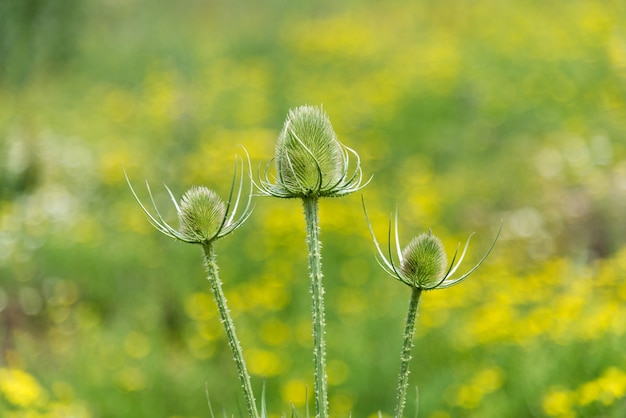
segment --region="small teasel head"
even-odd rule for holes
[[[180,227],[175,228],[165,221],[156,205],[148,182],[146,185],[153,208],[153,212],[147,209],[138,197],[127,176],[126,179],[135,198],[147,216],[151,224],[158,230],[169,237],[188,243],[207,245],[220,238],[232,232],[244,223],[252,213],[251,203],[252,199],[253,185],[251,181],[245,208],[240,209],[243,191],[244,165],[243,159],[237,157],[230,193],[226,201],[222,200],[216,192],[203,186],[194,186],[186,192],[178,203],[170,189],[166,185],[165,187],[176,210],[178,216]],[[251,165],[248,157],[248,175],[251,179]]]
[[[194,186],[183,195],[179,204],[179,209],[178,214],[180,226],[180,233],[189,238],[207,242],[217,235],[225,218],[226,212],[226,206],[224,202],[217,193],[203,186]]]
[[[416,287],[428,288],[437,285],[446,272],[447,264],[447,257],[441,240],[430,232],[423,233],[414,238],[402,251],[402,260],[399,269],[403,276],[412,281]]]
[[[397,280],[411,287],[424,290],[439,289],[450,287],[466,279],[483,263],[494,247],[502,228],[502,224],[495,238],[486,252],[476,265],[461,276],[455,277],[456,272],[465,257],[472,234],[468,239],[457,261],[460,244],[456,249],[451,261],[448,265],[446,254],[442,242],[430,232],[418,235],[402,250],[399,242],[398,221],[397,211],[394,217],[390,218],[389,226],[387,252],[383,251],[374,234],[363,200],[363,207],[368,226],[377,251],[377,260],[385,272]]]
[[[274,181],[270,180],[268,172],[271,162],[267,165],[259,187],[263,194],[284,198],[297,197],[303,198],[308,197],[339,196],[351,193],[364,187],[367,183],[362,184],[362,173],[359,156],[356,152],[340,143],[330,121],[321,107],[305,105],[291,110],[279,135],[273,160],[275,164],[276,174]],[[351,153],[356,159],[356,167],[352,173],[348,172]]]

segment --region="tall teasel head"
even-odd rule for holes
[[[154,211],[154,214],[141,202],[127,177],[125,177],[135,198],[147,216],[151,224],[158,230],[169,237],[188,243],[206,245],[229,234],[243,224],[252,213],[251,201],[253,192],[253,186],[251,182],[245,207],[241,210],[243,193],[244,163],[243,158],[237,157],[228,201],[223,201],[216,192],[203,186],[194,186],[184,194],[178,204],[170,189],[165,186],[177,212],[180,226],[175,228],[166,222],[157,207],[148,182],[146,185]],[[250,161],[248,157],[248,176],[252,176]]]
[[[457,260],[460,244],[457,248],[449,265],[447,261],[447,257],[442,242],[430,232],[417,235],[404,249],[400,248],[398,226],[398,214],[391,218],[389,223],[387,253],[383,251],[376,238],[363,201],[363,206],[367,223],[377,251],[377,260],[385,272],[401,282],[413,288],[418,288],[424,290],[441,289],[450,287],[466,279],[483,263],[494,247],[503,226],[501,226],[493,242],[478,263],[464,274],[458,277],[454,276],[466,254],[472,234],[468,238],[463,250]],[[395,246],[395,256],[391,247]],[[392,240],[392,230],[394,235]]]
[[[284,198],[336,196],[346,195],[365,187],[359,156],[356,152],[339,141],[328,117],[321,107],[306,105],[290,110],[277,142],[274,158],[268,163],[260,180],[260,191],[267,195]],[[276,167],[276,178],[272,181],[268,172],[273,160]],[[357,159],[354,170],[349,169],[350,155]]]

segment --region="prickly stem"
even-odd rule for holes
[[[308,256],[311,282],[313,332],[314,344],[314,372],[316,407],[316,416],[320,418],[327,418],[328,414],[327,383],[325,349],[325,325],[323,276],[321,268],[321,244],[319,237],[318,202],[317,197],[306,197],[303,201],[307,232],[307,243],[309,252]]]
[[[401,363],[396,393],[397,393],[395,413],[395,418],[402,418],[406,400],[409,376],[409,369],[415,329],[415,325],[422,288],[413,287],[406,320],[403,338],[403,345],[401,353]]]
[[[222,284],[218,274],[218,267],[216,261],[216,256],[211,242],[203,245],[205,265],[208,275],[211,290],[217,305],[221,321],[224,327],[226,333],[229,346],[233,354],[244,396],[249,416],[253,418],[259,418],[259,414],[257,410],[249,374],[246,367],[241,346],[237,337],[234,324],[230,315],[225,296],[222,289]]]

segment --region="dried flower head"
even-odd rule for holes
[[[228,200],[224,202],[214,191],[202,186],[192,188],[186,192],[178,204],[170,189],[166,185],[165,187],[175,207],[179,219],[180,227],[176,229],[166,222],[156,206],[149,184],[145,182],[154,210],[155,216],[144,206],[138,197],[127,176],[126,179],[135,198],[148,217],[149,222],[158,230],[169,237],[188,243],[206,245],[232,232],[245,222],[252,213],[251,203],[253,187],[251,182],[246,205],[238,216],[237,215],[242,197],[244,164],[243,159],[237,157],[231,188]],[[238,172],[240,170],[238,189],[235,196],[235,187],[237,182]],[[251,165],[248,157],[248,173],[251,177]]]
[[[449,265],[447,263],[447,258],[441,241],[430,232],[416,236],[402,251],[400,247],[398,227],[398,217],[396,212],[395,219],[390,219],[389,226],[387,255],[383,252],[375,236],[363,202],[363,206],[367,223],[377,251],[377,260],[385,272],[401,282],[413,288],[418,288],[424,290],[440,289],[450,287],[466,279],[483,263],[494,247],[503,226],[501,226],[494,240],[487,251],[477,264],[464,274],[458,277],[453,277],[464,258],[467,251],[472,234],[468,238],[468,239],[460,256],[456,262],[460,244],[457,248]],[[396,256],[393,255],[392,246],[392,229],[394,233],[395,248]]]
[[[362,173],[359,156],[355,151],[342,144],[338,139],[328,117],[320,107],[306,105],[290,110],[277,142],[275,156],[267,165],[259,186],[262,193],[280,198],[305,197],[342,196],[361,189],[368,183],[362,184]],[[268,173],[272,160],[276,167],[276,178],[272,182]],[[349,167],[350,153],[356,158],[356,167],[352,173],[348,173]]]

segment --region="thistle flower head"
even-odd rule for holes
[[[423,290],[440,289],[450,287],[466,279],[483,263],[494,247],[503,226],[501,226],[494,240],[487,251],[475,266],[459,277],[453,277],[464,258],[468,248],[470,240],[473,234],[469,236],[463,250],[457,260],[460,244],[456,250],[449,265],[443,245],[439,239],[430,232],[418,235],[402,250],[399,243],[398,220],[397,213],[391,218],[389,224],[387,253],[383,252],[375,236],[363,200],[363,206],[367,223],[377,251],[377,260],[385,272],[397,280],[413,288],[418,288]],[[395,249],[392,251],[392,241],[395,242]],[[392,230],[394,235],[392,240]]]
[[[243,159],[237,157],[230,193],[227,202],[223,201],[217,193],[203,186],[193,187],[184,194],[178,204],[170,189],[165,186],[177,212],[180,226],[178,230],[166,222],[157,207],[148,182],[146,185],[154,211],[154,214],[140,201],[127,176],[126,179],[133,195],[147,216],[151,224],[158,230],[169,237],[188,243],[206,245],[232,232],[244,223],[252,213],[251,203],[253,187],[251,182],[245,209],[239,210],[242,199],[243,189],[243,177],[244,164]],[[248,173],[251,177],[251,165],[248,157]],[[236,194],[235,187],[239,176]],[[242,174],[237,176],[239,170]]]
[[[300,197],[342,196],[359,190],[368,183],[362,184],[362,173],[359,156],[355,151],[342,144],[338,139],[328,117],[320,107],[306,105],[291,110],[279,135],[273,160],[268,163],[258,188],[266,195],[285,198]],[[276,177],[272,182],[268,173],[272,161],[275,163]],[[356,168],[349,174],[349,161],[351,153],[356,159]]]

